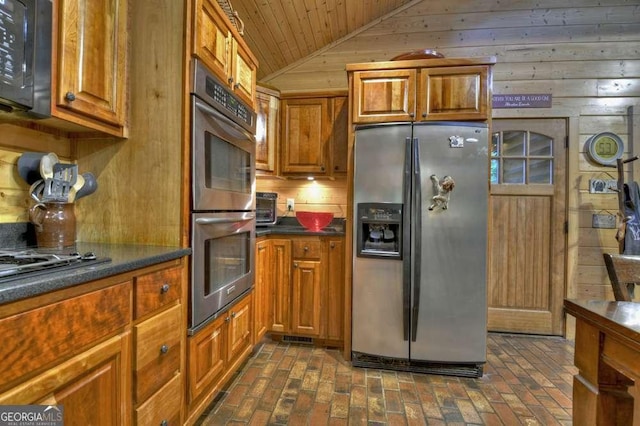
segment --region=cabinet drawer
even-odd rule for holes
[[[5,389],[6,385],[28,374],[32,375],[86,349],[89,345],[117,332],[125,327],[131,320],[131,282],[122,283],[8,317],[0,320],[0,334],[2,341],[0,348],[0,357],[3,361],[0,365],[0,390]],[[24,333],[25,329],[33,332]]]
[[[170,425],[180,425],[180,419],[181,396],[183,392],[182,387],[182,375],[176,374],[172,379],[155,394],[150,398],[135,411],[135,424],[140,425],[159,425],[163,424]]]
[[[322,244],[320,240],[298,240],[300,241],[293,240],[293,259],[318,259],[321,257],[322,249]]]
[[[156,391],[180,369],[181,338],[182,328],[181,313],[182,305],[176,305],[171,308],[139,324],[134,327],[135,356],[134,363],[134,385],[136,402],[139,403],[143,401]]]
[[[135,281],[134,298],[135,296],[135,307],[134,314],[135,318],[139,318],[179,298],[181,294],[181,267],[176,267],[155,272],[137,277]]]

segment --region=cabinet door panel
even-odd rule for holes
[[[277,97],[258,91],[256,95],[256,171],[261,171],[271,173],[275,172],[275,165],[277,134],[277,126],[279,107]]]
[[[270,253],[270,244],[268,240],[260,241],[256,244],[256,274],[254,290],[254,300],[253,298],[255,323],[254,328],[254,341],[257,343],[265,334],[269,325],[268,309],[271,280],[272,273]]]
[[[257,68],[254,61],[252,60],[250,52],[237,41],[235,39],[233,43],[232,60],[232,86],[235,93],[247,103],[252,106],[254,105],[256,90],[256,78]]]
[[[128,379],[130,372],[130,334],[123,335],[114,337],[20,385],[0,396],[0,404],[7,405],[41,404],[46,405],[64,405],[64,425],[104,425],[129,424],[131,398],[129,393],[130,383]]]
[[[329,100],[325,98],[311,98],[309,99],[292,99],[284,100],[282,104],[282,170],[283,174],[309,173],[326,174],[328,144],[330,121],[328,104]]]
[[[397,121],[410,121],[415,115],[416,69],[406,69],[404,70],[385,70],[353,72],[353,123],[359,123]]]
[[[224,373],[226,365],[226,350],[225,331],[227,324],[225,320],[227,316],[223,316],[215,320],[189,339],[189,353],[188,357],[189,367],[189,402],[193,402],[200,394],[208,389],[210,385]]]
[[[270,330],[276,332],[288,332],[290,325],[290,298],[291,240],[276,239],[278,240],[271,240],[271,266],[273,270],[271,291]]]
[[[248,295],[234,306],[227,312],[230,318],[228,325],[228,343],[227,348],[228,350],[227,359],[230,364],[243,352],[252,346],[252,326],[251,309],[252,295]]]
[[[124,124],[125,92],[124,89],[126,68],[127,0],[60,0],[59,5],[60,20],[57,75],[58,83],[56,101],[57,106],[119,127]]]
[[[326,297],[326,335],[326,339],[337,340],[342,340],[343,336],[344,322],[344,287],[345,283],[344,266],[345,262],[344,255],[344,241],[341,239],[333,239],[329,241],[329,249],[327,271],[328,271]]]
[[[346,174],[348,161],[348,98],[346,97],[337,97],[333,99],[333,119],[331,143],[331,150],[333,174]]]
[[[431,68],[420,70],[420,77],[418,106],[422,120],[476,120],[488,118],[489,93],[488,88],[488,66],[467,66],[463,67]]]
[[[292,288],[293,298],[292,321],[292,332],[299,334],[313,336],[319,336],[321,327],[320,322],[320,313],[322,309],[320,297],[320,289],[322,281],[322,275],[321,262],[317,261],[296,261],[294,263]]]
[[[194,27],[194,42],[193,51],[208,67],[213,72],[226,84],[231,76],[230,61],[230,53],[231,34],[227,27],[224,19],[217,7],[217,4],[209,0],[197,0],[195,4],[196,10],[194,14],[196,21]]]

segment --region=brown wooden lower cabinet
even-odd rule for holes
[[[275,336],[289,335],[310,338],[332,346],[339,346],[343,345],[344,311],[344,238],[340,236],[293,236],[274,235],[260,238],[257,243],[259,261],[256,266],[256,282],[270,290],[265,293],[269,295],[268,311],[268,330]]]
[[[188,424],[193,424],[215,396],[249,355],[253,349],[252,294],[249,294],[235,304],[224,313],[188,339]]]
[[[184,420],[184,370],[186,345],[186,311],[182,300],[186,300],[186,259],[177,259],[141,269],[4,305],[0,311],[0,335],[4,337],[0,350],[0,405],[46,404],[64,406],[64,425],[79,425],[182,424]]]

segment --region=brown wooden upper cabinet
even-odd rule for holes
[[[256,75],[258,62],[244,41],[216,1],[208,0],[195,0],[194,25],[193,54],[204,62],[212,72],[216,74],[223,82],[227,83],[237,95],[250,105],[254,106],[256,94]]]
[[[469,59],[438,59],[367,63],[347,65],[353,98],[353,123],[365,123],[401,121],[471,120],[486,120],[490,117],[491,105],[491,65],[495,63],[495,58],[471,58]]]
[[[58,36],[57,53],[57,62],[54,66],[55,86],[52,104],[52,116],[77,124],[117,136],[127,136],[126,124],[127,120],[127,33],[128,0],[61,0],[54,2]]]
[[[347,157],[346,152],[347,146],[348,106],[346,94],[334,95],[325,94],[312,96],[288,95],[283,95],[281,102],[281,112],[280,171],[283,176],[309,175],[318,176],[333,176],[346,173],[347,165]]]
[[[276,166],[276,155],[278,135],[279,105],[279,93],[278,91],[258,86],[256,92],[256,173],[260,175],[272,175],[277,173]]]

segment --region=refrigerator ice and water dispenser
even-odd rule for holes
[[[402,259],[402,204],[386,203],[358,203],[358,214],[357,257],[380,257]]]

